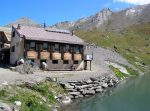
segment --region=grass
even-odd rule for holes
[[[122,79],[126,78],[124,73],[123,73],[118,69],[110,65],[109,67],[110,67],[115,74],[117,78]]]
[[[10,88],[6,88],[2,90],[0,90],[0,100],[1,100],[9,104],[14,104],[15,101],[21,101],[22,104],[19,109],[22,111],[50,111],[50,109],[49,105],[53,105],[57,104],[57,101],[54,96],[59,95],[57,94],[62,94],[66,93],[65,91],[58,83],[54,82],[44,81],[45,82],[40,82],[39,84],[29,87],[25,84],[21,85],[22,86],[18,86],[12,85],[8,87]]]
[[[109,66],[114,73],[115,73],[116,77],[120,79],[124,79],[132,76],[138,76],[139,74],[139,72],[125,65],[123,65],[119,64],[123,67],[125,67],[129,74],[129,75],[122,72],[117,68],[116,68],[111,65],[109,65]]]
[[[136,64],[136,62],[138,62],[147,66],[149,66],[150,64],[150,55],[148,54],[147,54],[150,50],[150,23],[144,23],[146,24],[141,24],[132,26],[127,28],[122,31],[118,32],[108,31],[101,31],[101,30],[94,28],[96,29],[86,31],[80,30],[77,31],[76,34],[77,35],[83,39],[85,40],[85,42],[98,44],[96,45],[114,50],[115,50],[128,60],[130,63],[134,65],[142,71],[144,72],[147,70],[146,68]],[[138,60],[135,58],[140,58],[140,60]],[[115,49],[113,48],[116,47]]]

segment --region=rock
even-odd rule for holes
[[[95,81],[92,83],[96,84],[99,84],[99,81]]]
[[[79,96],[75,96],[75,99],[85,97],[82,95],[77,95]]]
[[[61,101],[62,104],[67,105],[71,103],[72,102],[71,98],[67,96],[63,96],[60,101]]]
[[[74,89],[65,89],[69,92],[76,92],[78,90]]]
[[[80,81],[75,81],[71,80],[73,81],[68,81],[68,83],[78,83]]]
[[[91,84],[93,81],[90,79],[89,78],[86,82],[87,84]]]
[[[98,93],[99,93],[103,91],[103,90],[104,89],[100,88],[95,90],[97,94]]]
[[[102,86],[103,88],[107,88],[108,86],[108,84],[107,83],[103,83]]]
[[[30,65],[29,61],[26,61],[25,63],[18,66],[16,66],[16,71],[20,73],[21,74],[33,74],[34,70],[34,68]]]
[[[19,107],[15,105],[14,105],[12,109],[14,110],[12,111],[19,111]]]
[[[22,102],[21,104],[21,101],[16,101],[13,103],[17,106],[21,106]]]
[[[69,92],[70,95],[76,96],[80,95],[80,92]]]
[[[75,87],[73,86],[72,86],[68,83],[60,83],[60,85],[66,89],[73,89]]]
[[[95,91],[93,90],[83,90],[82,93],[84,95],[91,95],[95,94]]]
[[[0,84],[3,86],[8,86],[8,82],[6,81],[4,81]]]
[[[73,89],[75,87],[70,85],[71,84],[65,84],[65,88],[68,89]]]
[[[84,85],[80,86],[75,86],[75,88],[81,90],[79,89],[83,89],[89,87],[88,85]]]
[[[93,81],[99,81],[99,79],[97,78],[89,78]]]
[[[36,85],[38,84],[34,81],[28,81],[24,84],[26,84],[26,87],[31,88],[35,85]]]
[[[20,86],[24,84],[25,82],[22,80],[16,80],[15,83],[15,85]]]
[[[51,107],[51,111],[58,111],[56,107],[52,106],[54,107]]]
[[[74,83],[70,83],[71,86],[76,86],[76,84]]]
[[[69,98],[74,99],[74,96],[70,95],[67,97],[71,97]]]
[[[47,77],[46,76],[46,80],[50,82],[57,82],[57,78]]]
[[[10,106],[6,105],[8,104],[2,103],[0,101],[0,111],[12,111]]]

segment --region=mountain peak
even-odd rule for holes
[[[6,24],[6,27],[10,27],[14,25],[21,24],[19,25],[30,26],[40,27],[42,26],[31,19],[27,17],[23,17],[13,22],[8,24],[7,26]]]

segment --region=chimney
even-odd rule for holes
[[[72,30],[71,33],[72,37],[74,34],[74,30]]]
[[[17,29],[20,29],[21,27],[20,23],[19,25],[18,23]]]

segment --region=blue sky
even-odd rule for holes
[[[16,20],[22,17],[28,17],[39,23],[43,23],[44,21],[44,19],[48,26],[49,25],[55,24],[55,23],[63,21],[74,21],[80,18],[88,16],[96,13],[104,8],[108,8],[108,7],[114,11],[123,9],[134,6],[141,3],[131,3],[130,1],[126,0],[1,0],[1,10],[0,21],[0,25],[4,25]],[[133,0],[133,1],[137,1],[135,0]]]

